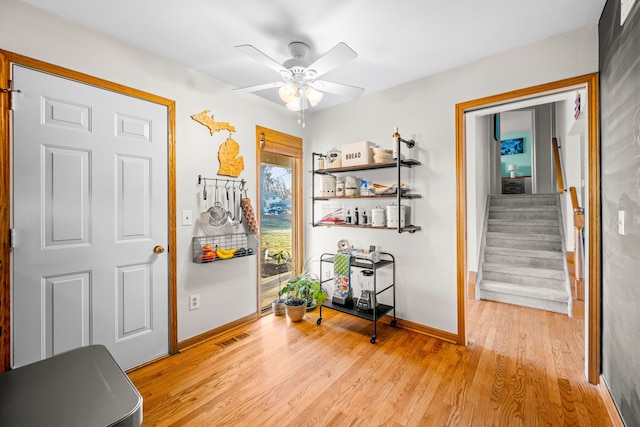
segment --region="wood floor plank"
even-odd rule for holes
[[[458,346],[414,332],[379,323],[377,344],[370,344],[371,322],[329,310],[323,311],[322,325],[316,325],[317,309],[300,323],[291,323],[284,318],[270,315],[222,334],[167,358],[127,373],[144,398],[144,426],[509,426],[612,426],[598,389],[587,382],[584,376],[584,321],[557,314],[493,302],[468,300],[469,346]]]

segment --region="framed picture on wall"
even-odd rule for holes
[[[516,138],[510,139],[502,140],[500,144],[500,155],[508,155],[519,154],[523,153],[523,146],[524,138]]]

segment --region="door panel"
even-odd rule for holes
[[[118,239],[120,241],[133,239],[150,238],[151,219],[150,214],[150,193],[151,189],[150,174],[150,159],[143,159],[118,156],[117,163],[117,191],[116,201],[117,205]]]
[[[13,257],[13,367],[21,366],[78,346],[98,343],[106,345],[122,368],[126,369],[168,353],[168,253],[154,254],[154,245],[168,245],[167,107],[22,67],[13,64],[13,82],[22,91],[13,98],[13,219],[16,241]]]
[[[118,313],[118,340],[129,338],[137,334],[148,333],[151,329],[151,301],[152,287],[150,271],[152,267],[147,264],[143,265],[121,267],[118,270],[118,305],[117,309]]]
[[[79,347],[89,345],[91,341],[90,332],[90,319],[91,315],[90,296],[91,283],[89,271],[75,274],[44,278],[43,296],[45,316],[45,358]]]
[[[43,146],[44,212],[45,223],[43,231],[45,249],[71,245],[89,245],[90,215],[89,195],[90,173],[90,153],[85,150],[73,150],[57,147]]]

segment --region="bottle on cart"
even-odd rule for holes
[[[368,221],[368,217],[366,213],[366,210],[363,209],[362,216],[362,225],[367,225]]]
[[[359,224],[359,214],[358,209],[359,208],[355,207],[354,212],[354,224],[357,225]]]
[[[350,224],[351,224],[351,215],[350,210],[347,210],[347,213],[345,219],[345,223]]]
[[[394,133],[392,137],[393,141],[392,142],[392,157],[394,160],[398,158],[399,146],[401,137],[398,131],[398,127],[394,127]]]

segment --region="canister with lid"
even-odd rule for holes
[[[405,206],[393,204],[386,207],[386,214],[387,219],[386,224],[388,228],[398,228],[398,212],[400,217],[400,228],[405,227]]]
[[[371,223],[372,227],[384,227],[386,226],[385,215],[385,210],[378,206],[375,208],[371,209]]]
[[[357,189],[357,180],[355,177],[351,176],[347,176],[345,179],[345,196],[351,197],[356,195]]]
[[[321,194],[322,197],[334,197],[336,192],[336,177],[332,175],[322,175]]]
[[[329,163],[325,166],[328,168],[338,168],[342,166],[342,156],[341,151],[334,147],[335,148],[333,148],[327,152],[327,163]]]
[[[345,182],[343,178],[337,178],[336,187],[336,191],[335,193],[336,197],[344,197],[345,195]]]

